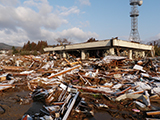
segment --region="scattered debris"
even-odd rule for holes
[[[23,115],[22,120],[30,119],[43,120],[55,120],[80,119],[94,117],[95,113],[100,109],[110,114],[114,118],[118,118],[147,119],[160,119],[160,105],[157,106],[157,103],[160,103],[160,79],[159,77],[160,73],[159,64],[160,62],[156,59],[152,59],[148,58],[136,61],[137,60],[129,60],[125,57],[117,56],[107,56],[102,59],[92,59],[80,61],[75,58],[69,59],[62,59],[58,58],[55,53],[53,58],[48,59],[47,55],[35,56],[13,56],[8,61],[8,57],[1,58],[0,85],[0,90],[3,94],[9,90],[19,89],[19,87],[25,87],[30,90],[30,94],[24,97],[20,96],[13,97],[20,105],[25,105],[33,102],[41,105],[34,110],[30,109]],[[0,115],[6,112],[0,105]]]

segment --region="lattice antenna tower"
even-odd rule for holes
[[[134,42],[138,42],[139,43],[140,41],[141,43],[139,34],[138,29],[138,17],[139,15],[138,6],[141,6],[143,2],[142,0],[130,0],[131,10],[130,14],[131,20],[131,31],[130,35],[129,40]]]

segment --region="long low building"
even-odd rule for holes
[[[76,55],[79,53],[81,57],[82,60],[87,58],[88,57],[92,56],[97,57],[103,57],[107,55],[111,55],[126,56],[130,59],[137,57],[145,57],[146,52],[147,53],[150,53],[153,57],[154,55],[154,46],[150,45],[143,44],[127,41],[116,39],[106,39],[108,40],[103,40],[91,42],[79,43],[77,44],[65,45],[53,47],[48,47],[44,48],[44,51],[47,52],[57,52],[62,54],[64,58],[65,56],[66,58],[66,53],[73,53],[73,51]]]

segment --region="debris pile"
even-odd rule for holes
[[[37,120],[55,120],[78,119],[88,119],[94,116],[96,112],[100,111],[104,111],[110,114],[113,118],[134,119],[151,119],[153,118],[160,119],[160,73],[159,58],[149,58],[138,60],[130,60],[125,57],[115,56],[107,56],[102,59],[98,59],[94,58],[88,60],[80,61],[81,60],[76,58],[68,59],[62,59],[55,57],[55,59],[51,59],[46,55],[42,55],[40,56],[19,56],[7,57],[1,58],[0,83],[0,91],[4,92],[8,89],[14,89],[20,86],[24,86],[31,91],[28,98],[24,99],[20,97],[18,98],[22,105],[24,103],[29,103],[32,98],[33,103],[33,107],[24,113],[22,120],[26,120],[30,119]],[[35,107],[34,105],[37,105],[41,107]],[[3,107],[1,112],[4,113]]]

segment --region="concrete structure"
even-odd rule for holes
[[[130,59],[134,58],[133,57],[133,51],[138,51],[135,56],[138,56],[138,53],[141,52],[143,57],[145,56],[145,52],[149,52],[152,51],[151,54],[154,53],[154,46],[142,44],[132,42],[128,41],[125,41],[117,39],[107,39],[109,40],[104,40],[92,42],[81,43],[77,44],[67,45],[63,46],[49,47],[44,48],[44,51],[47,52],[57,52],[63,54],[63,57],[66,57],[66,53],[71,52],[77,51],[81,52],[80,55],[82,60],[86,58],[87,54],[85,53],[90,53],[90,55],[93,54],[96,56],[105,57],[103,56],[110,55],[117,55],[126,56]],[[101,53],[101,55],[98,54]]]
[[[84,60],[86,55],[85,50],[81,50],[81,59]]]

